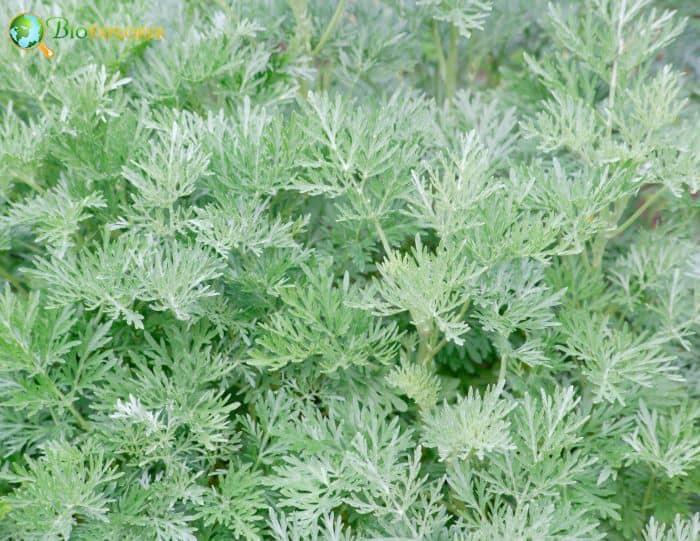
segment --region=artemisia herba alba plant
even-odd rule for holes
[[[21,541],[359,540],[558,541],[590,540],[699,541],[700,533],[700,8],[696,0],[277,0],[12,2],[2,5],[0,21],[26,11],[83,25],[163,26],[166,39],[45,39],[56,55],[50,60],[0,39],[0,280],[0,539]]]

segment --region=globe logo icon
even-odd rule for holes
[[[9,35],[12,42],[21,49],[28,50],[38,47],[45,57],[50,59],[55,53],[43,44],[42,40],[44,36],[44,27],[40,18],[31,13],[23,13],[14,17],[9,26]]]

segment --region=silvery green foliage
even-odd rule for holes
[[[57,52],[52,60],[0,43],[0,540],[158,541],[585,540],[699,541],[700,485],[700,126],[697,4],[679,0],[352,0],[168,1],[61,0],[0,8],[3,22],[22,11],[64,16],[74,24],[162,25],[167,41],[44,39]]]
[[[700,535],[700,516],[695,514],[687,520],[683,520],[680,516],[676,516],[673,524],[668,526],[661,524],[652,517],[643,534],[644,541],[683,541],[697,539]]]
[[[442,408],[436,408],[431,412],[427,412],[424,418],[423,441],[427,447],[436,447],[440,461],[465,461],[473,456],[482,461],[487,454],[506,453],[514,448],[510,441],[509,424],[506,420],[508,415],[515,405],[506,400],[501,399],[502,384],[497,387],[487,389],[482,396],[470,389],[468,395],[460,399],[453,405],[444,404]]]

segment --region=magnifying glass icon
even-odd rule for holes
[[[44,35],[44,25],[40,18],[31,13],[21,13],[13,18],[9,26],[9,36],[14,45],[23,50],[29,50],[37,47],[47,59],[51,59],[54,55],[54,51],[42,43]]]

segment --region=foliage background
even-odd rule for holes
[[[3,3],[0,21],[26,10],[83,24],[166,27],[166,41],[45,39],[57,53],[49,63],[36,51],[21,53],[6,39],[0,45],[0,274],[0,538],[30,540],[416,539],[513,540],[640,539],[658,541],[700,540],[700,258],[699,183],[700,12],[695,1],[599,0],[545,2],[538,0],[234,0],[169,2],[68,0],[57,3]]]

